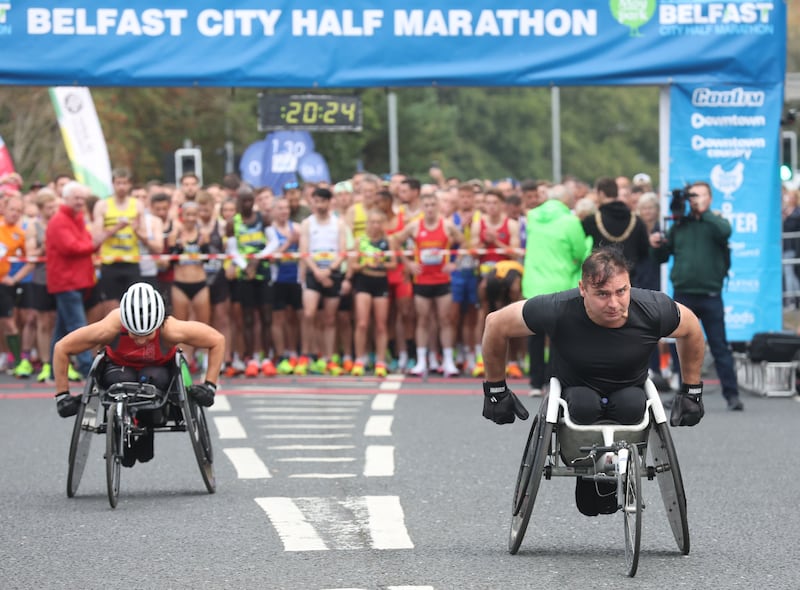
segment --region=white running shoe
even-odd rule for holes
[[[425,363],[420,363],[418,362],[413,368],[408,371],[409,375],[416,376],[420,377],[425,375],[428,371],[427,367]]]

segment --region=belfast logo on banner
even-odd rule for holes
[[[750,340],[754,333],[782,329],[781,280],[781,199],[779,179],[778,144],[780,116],[783,98],[783,86],[753,87],[738,85],[709,84],[705,85],[676,85],[671,87],[670,164],[670,188],[681,188],[690,182],[707,181],[713,188],[712,209],[725,217],[731,224],[732,234],[729,241],[732,255],[732,265],[723,295],[728,339],[734,341]]]

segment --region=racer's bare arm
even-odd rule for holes
[[[705,341],[703,331],[697,318],[693,312],[685,306],[676,302],[680,311],[681,317],[679,325],[670,336],[676,339],[676,344],[681,368],[682,382],[692,384],[698,384],[701,380],[701,372],[705,349]]]
[[[121,332],[120,310],[115,309],[99,321],[75,330],[58,341],[55,346],[52,360],[56,391],[63,392],[69,389],[68,373],[69,357],[87,350],[95,350],[113,341],[116,336]]]
[[[179,320],[169,315],[162,326],[161,333],[165,342],[174,345],[184,344],[196,348],[208,348],[208,366],[206,372],[205,380],[214,384],[218,383],[220,369],[224,358],[225,350],[225,340],[223,335],[213,328],[200,322]]]
[[[522,312],[525,300],[513,303],[487,315],[483,335],[482,346],[485,369],[485,381],[490,382],[504,381],[506,372],[507,354],[509,339],[531,335],[532,333],[524,321]]]

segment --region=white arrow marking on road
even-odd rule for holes
[[[266,498],[255,498],[256,501],[266,513],[276,530],[284,545],[285,551],[302,551],[329,550],[312,525],[305,518],[292,499],[283,497],[268,497]]]
[[[394,452],[394,446],[388,445],[370,445],[366,447],[365,464],[363,475],[367,477],[380,477],[393,476],[395,471]]]
[[[397,394],[377,394],[373,400],[370,408],[374,411],[391,411],[395,409],[395,405],[397,398]]]
[[[377,415],[375,416],[370,416],[367,421],[364,431],[364,436],[391,436],[391,429],[393,421],[393,416]]]
[[[221,439],[243,439],[247,438],[246,432],[237,417],[214,417],[214,422],[218,431],[219,437]]]
[[[207,411],[214,412],[224,412],[231,411],[231,407],[227,396],[223,395],[217,394],[214,399],[214,404]]]
[[[224,448],[223,451],[228,457],[236,470],[238,479],[255,479],[270,478],[271,475],[268,469],[258,456],[253,448],[246,448]]]
[[[404,523],[404,513],[398,496],[365,496],[365,500],[368,513],[368,526],[373,543],[373,549],[410,549],[414,547]]]

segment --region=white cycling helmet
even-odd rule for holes
[[[147,283],[139,282],[130,286],[123,295],[120,302],[120,314],[122,325],[133,336],[145,336],[150,334],[161,326],[165,318],[165,305],[162,297],[154,287]]]

